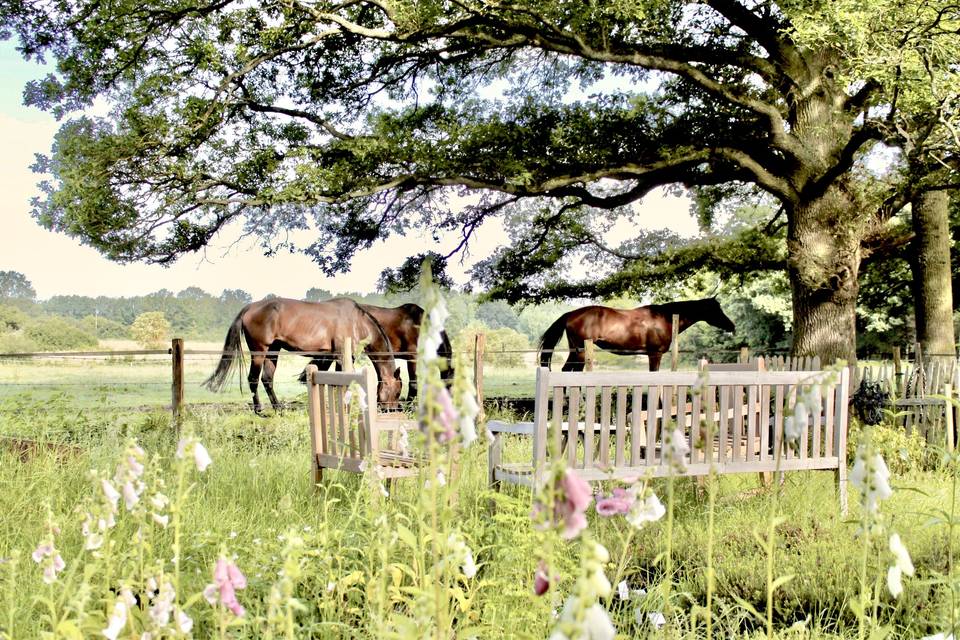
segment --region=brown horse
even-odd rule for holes
[[[658,371],[662,355],[669,349],[672,339],[672,315],[679,314],[679,333],[701,320],[724,331],[734,332],[734,324],[723,312],[716,298],[701,299],[638,307],[630,311],[595,305],[581,308],[564,314],[549,327],[542,337],[538,348],[541,366],[549,368],[554,347],[563,335],[567,336],[570,352],[563,367],[563,371],[583,371],[585,364],[584,342],[588,339],[593,340],[597,347],[622,355],[631,355],[642,351],[649,357],[649,371]]]
[[[395,353],[406,359],[409,377],[408,398],[413,399],[417,394],[416,356],[419,337],[424,311],[419,305],[408,303],[397,307],[389,308],[366,304],[360,305],[366,310],[382,325]],[[441,331],[441,344],[437,355],[445,360],[446,365],[441,372],[442,379],[449,380],[453,378],[452,355],[452,346],[445,331]]]
[[[254,412],[261,413],[261,407],[258,392],[258,380],[262,381],[275,411],[281,408],[273,389],[273,381],[280,349],[285,349],[292,352],[308,352],[304,354],[328,366],[337,358],[343,338],[350,337],[355,345],[364,342],[379,379],[377,401],[391,407],[397,406],[401,385],[392,352],[391,344],[382,327],[371,314],[354,301],[346,298],[338,298],[322,302],[310,302],[281,298],[273,298],[252,303],[242,308],[227,333],[220,361],[215,371],[204,383],[212,391],[222,390],[237,355],[241,355],[241,333],[251,353],[251,362],[248,379],[253,398]],[[329,356],[316,357],[315,352],[329,352]]]
[[[416,356],[421,324],[425,313],[423,308],[413,303],[409,303],[394,307],[384,307],[361,303],[362,308],[370,313],[382,326],[396,357],[406,360],[409,378],[408,399],[416,398],[417,392]],[[449,380],[453,378],[452,355],[452,346],[445,331],[441,331],[441,344],[437,354],[446,361],[446,365],[441,372],[442,379]],[[330,364],[318,359],[312,362],[322,369],[327,368]],[[301,381],[305,381],[305,374],[302,374]]]

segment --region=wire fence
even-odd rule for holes
[[[0,354],[0,402],[27,401],[42,402],[56,398],[67,400],[78,407],[145,411],[176,410],[178,401],[174,382],[178,371],[182,382],[181,406],[188,408],[212,406],[224,409],[245,410],[250,406],[251,398],[247,377],[251,360],[257,355],[276,362],[273,384],[277,396],[287,405],[296,406],[304,401],[305,388],[298,378],[309,360],[319,358],[329,366],[338,356],[329,352],[244,352],[222,392],[214,393],[202,384],[215,370],[222,356],[221,350],[182,348],[179,366],[172,349],[148,350],[55,352]],[[454,361],[469,368],[485,400],[532,398],[536,368],[541,360],[537,349],[487,349],[480,337],[471,348],[458,350],[452,354]],[[714,363],[745,361],[758,355],[742,349],[678,349],[662,354],[661,369],[694,370],[702,358]],[[649,357],[645,352],[619,350],[615,354],[588,345],[583,349],[573,351],[592,369],[648,369]],[[359,365],[363,367],[364,357],[379,360],[394,357],[404,383],[401,398],[407,398],[411,363],[416,354],[411,352],[369,352],[359,358]],[[908,366],[915,351],[901,358],[896,348],[889,353],[863,357],[859,366],[879,370]],[[558,348],[550,351],[553,368],[560,368],[571,354],[570,349]],[[927,354],[926,358],[941,357],[955,358],[954,354]],[[787,356],[785,352],[766,351],[763,356]],[[260,389],[261,401],[267,400],[261,383]]]

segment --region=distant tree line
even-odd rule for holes
[[[39,301],[28,277],[16,271],[0,271],[0,352],[15,352],[96,348],[99,340],[130,339],[152,348],[163,345],[172,335],[195,341],[220,341],[239,310],[254,298],[242,289],[224,289],[218,296],[192,286],[177,293],[164,289],[143,296],[125,297],[58,295]],[[748,346],[755,352],[783,352],[789,348],[791,339],[790,287],[784,275],[779,273],[723,284],[718,297],[737,328],[736,334],[727,334],[705,325],[697,325],[684,334],[682,348],[698,356]],[[447,301],[451,314],[446,326],[458,349],[470,350],[475,333],[484,331],[491,364],[522,366],[525,361],[517,351],[536,348],[541,332],[562,313],[591,302],[587,300],[522,306],[484,299],[480,294],[448,291]],[[896,345],[911,344],[913,325],[906,296],[887,295],[859,307],[860,341],[862,350],[875,353]],[[697,277],[672,289],[660,292],[657,301],[704,297],[716,286],[717,278]],[[394,306],[420,299],[416,291],[402,293],[342,294],[367,304]],[[306,290],[302,299],[313,301],[325,300],[339,295],[320,287]],[[622,297],[604,300],[603,304],[629,309],[642,303],[638,300]],[[894,278],[890,276],[888,271],[888,286],[895,290]],[[909,277],[909,270],[903,266],[904,278]]]

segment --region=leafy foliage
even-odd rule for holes
[[[33,300],[36,298],[36,292],[31,283],[24,274],[16,271],[0,271],[0,299],[6,299]]]
[[[39,350],[50,351],[72,350],[96,347],[98,342],[96,337],[86,332],[75,323],[59,317],[47,317],[37,319],[29,323],[23,330],[23,335],[37,346]]]
[[[158,348],[163,346],[164,342],[169,339],[171,326],[162,312],[147,312],[138,316],[130,328],[130,335],[145,348]]]

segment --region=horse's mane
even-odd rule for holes
[[[359,311],[371,321],[377,329],[383,340],[388,354],[393,358],[393,350],[392,345],[383,327],[377,319],[365,308],[359,303],[351,299],[351,300]]]

